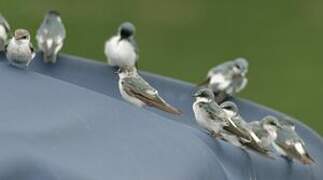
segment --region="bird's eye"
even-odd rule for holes
[[[276,126],[276,124],[277,123],[273,122],[268,123],[273,126]]]
[[[27,36],[23,36],[22,39],[27,39]]]

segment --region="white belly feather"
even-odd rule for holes
[[[141,107],[145,106],[145,103],[138,99],[127,94],[124,90],[122,84],[121,85],[122,80],[119,80],[118,84],[120,93],[123,98],[127,101],[137,106]]]
[[[211,77],[210,82],[211,87],[215,88],[217,88],[212,90],[218,91],[222,91],[226,89],[227,89],[231,82],[231,81],[225,78],[223,74],[216,74]]]
[[[222,124],[221,123],[217,123],[212,120],[208,119],[206,112],[201,108],[199,106],[199,101],[195,101],[193,105],[193,109],[197,124],[203,128],[204,128],[210,131],[215,131],[213,132],[218,133],[220,132],[222,128]]]
[[[134,66],[136,62],[137,58],[137,56],[134,48],[129,41],[125,40],[123,40],[119,41],[120,37],[119,36],[115,36],[106,42],[105,47],[105,53],[108,58],[108,63],[113,66],[121,66],[119,67],[128,66]]]
[[[27,64],[28,65],[34,57],[35,54],[31,52],[30,46],[29,45],[29,41],[26,41],[18,43],[13,39],[11,39],[8,45],[7,50],[7,57],[10,62],[15,63]]]

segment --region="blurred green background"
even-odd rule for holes
[[[13,28],[23,27],[29,29],[33,36],[47,10],[56,9],[61,12],[67,31],[67,37],[64,48],[64,52],[101,61],[105,61],[103,50],[105,40],[115,33],[119,24],[124,21],[131,21],[136,25],[137,29],[136,37],[140,48],[140,67],[144,70],[196,83],[203,79],[209,68],[226,60],[241,56],[246,58],[250,61],[249,86],[239,95],[291,115],[302,120],[321,134],[323,134],[323,100],[322,96],[323,88],[323,52],[322,48],[323,40],[323,0],[309,0],[305,1],[295,0],[277,0],[265,1],[253,0],[237,1],[227,0],[223,1],[217,0],[100,0],[0,0],[1,12],[8,20]]]

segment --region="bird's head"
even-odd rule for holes
[[[17,29],[16,31],[15,29],[14,38],[16,41],[25,41],[29,42],[30,40],[30,34],[27,30],[23,29]]]
[[[60,13],[58,11],[54,10],[49,10],[47,14],[47,15],[56,16],[60,16]]]
[[[127,39],[133,36],[135,32],[135,27],[132,23],[128,22],[126,22],[122,23],[119,27],[119,34],[121,39],[119,40],[123,39]]]
[[[237,59],[233,61],[234,66],[233,67],[234,72],[237,74],[242,74],[244,77],[248,71],[248,61],[244,58],[237,58]]]
[[[193,95],[193,97],[198,98],[204,98],[209,100],[213,100],[214,98],[214,96],[213,91],[208,88],[200,88],[202,89],[198,89]]]
[[[58,11],[54,10],[49,10],[51,11],[48,11],[46,16],[45,19],[46,21],[55,20],[55,19],[59,21],[61,21],[60,14]]]
[[[268,132],[271,133],[276,133],[276,131],[282,127],[279,121],[276,117],[272,116],[267,116],[263,118],[261,122],[262,127]]]
[[[237,106],[234,102],[230,101],[226,101],[224,102],[219,106],[231,117],[233,117],[239,115],[239,110]]]
[[[280,118],[280,122],[281,126],[288,128],[292,129],[290,130],[295,130],[295,124],[293,120],[289,117],[288,116],[284,116]]]

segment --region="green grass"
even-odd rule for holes
[[[61,12],[67,29],[67,36],[64,52],[98,60],[105,61],[103,46],[106,39],[115,33],[118,25],[125,20],[132,21],[137,27],[137,40],[140,47],[140,67],[144,70],[192,82],[199,82],[205,75],[208,69],[217,64],[238,56],[242,56],[250,59],[249,84],[241,96],[281,111],[303,120],[307,124],[322,134],[323,130],[323,99],[322,95],[323,89],[323,49],[322,45],[323,39],[323,1],[316,0],[300,1],[283,1],[279,0],[265,1],[249,0],[245,1],[195,0],[157,0],[113,0],[57,0],[53,1],[43,0],[0,0],[2,14],[6,16],[13,28],[23,27],[30,30],[34,36],[35,32],[47,10],[56,9]]]

